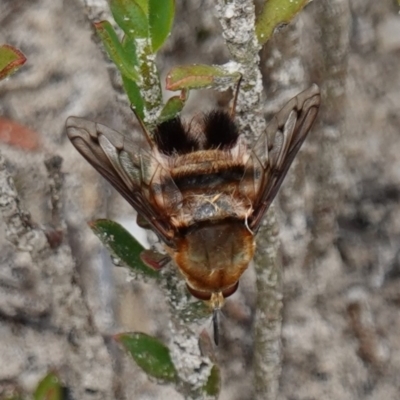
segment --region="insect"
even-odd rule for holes
[[[142,133],[146,139],[145,145],[138,149],[132,139],[105,126],[79,118],[71,117],[67,120],[67,134],[72,143],[93,167],[110,182],[146,222],[164,244],[167,253],[175,262],[186,281],[188,290],[197,298],[209,301],[214,311],[214,338],[218,340],[217,311],[223,306],[224,299],[235,292],[240,278],[252,259],[255,249],[255,237],[263,217],[277,193],[291,164],[307,135],[317,115],[320,103],[320,94],[318,86],[314,85],[289,101],[273,118],[252,148],[248,147],[234,120],[234,106],[230,112],[215,111],[205,114],[198,120],[185,123],[178,117],[160,124],[151,134],[142,126]]]

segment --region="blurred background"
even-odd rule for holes
[[[290,25],[280,29],[260,53],[265,93],[265,116],[268,120],[288,100],[315,82],[322,88],[322,107],[317,121],[291,169],[275,202],[280,228],[284,299],[282,336],[283,356],[279,399],[399,399],[400,387],[400,315],[400,188],[400,27],[399,6],[395,0],[316,0],[310,3]],[[132,281],[124,268],[114,267],[107,252],[87,226],[89,220],[106,217],[131,226],[136,214],[75,150],[65,136],[65,119],[71,115],[92,119],[125,133],[137,124],[118,83],[118,77],[93,32],[83,3],[78,0],[1,0],[0,5],[0,41],[21,49],[28,61],[15,75],[0,83],[0,149],[19,195],[22,209],[30,213],[33,225],[45,230],[55,247],[43,257],[42,253],[16,247],[7,240],[4,220],[0,224],[0,396],[16,385],[29,392],[49,369],[58,369],[75,399],[181,399],[172,387],[163,387],[151,382],[109,338],[112,333],[139,330],[168,341],[168,311],[165,300],[154,285]],[[172,34],[156,60],[163,77],[173,65],[193,63],[220,64],[230,61],[212,0],[177,0],[177,12]],[[217,357],[223,369],[223,388],[221,399],[248,399],[252,384],[252,321],[255,303],[254,271],[248,270],[238,291],[227,304],[222,322],[224,335]],[[231,95],[207,90],[192,92],[186,111],[191,113],[227,106]]]

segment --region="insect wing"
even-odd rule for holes
[[[169,225],[163,216],[157,214],[143,194],[141,189],[141,161],[133,142],[130,138],[125,136],[120,133],[100,124],[80,118],[70,117],[67,121],[66,127],[68,136],[74,146],[91,165],[105,178],[110,182],[138,213],[145,217],[153,229],[161,238],[165,243],[170,244],[171,240],[171,230]]]
[[[266,131],[257,141],[252,150],[246,171],[252,171],[254,183],[255,198],[252,215],[249,219],[249,226],[253,231],[257,231],[264,215],[276,195],[289,168],[312,126],[317,115],[320,104],[320,92],[318,86],[314,84],[309,88],[290,100],[278,113],[267,126]]]

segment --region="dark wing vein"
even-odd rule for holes
[[[307,135],[317,115],[320,103],[320,93],[317,85],[313,85],[288,102],[279,112],[268,125],[264,137],[258,139],[252,151],[252,160],[256,157],[264,170],[262,180],[256,196],[256,200],[253,206],[253,213],[249,221],[249,226],[253,231],[257,231],[261,222],[262,218],[276,195],[284,179],[289,168]]]
[[[81,118],[69,117],[66,126],[68,136],[74,146],[81,154],[104,178],[108,180],[138,213],[145,217],[153,229],[167,245],[173,245],[171,238],[171,230],[170,226],[163,216],[158,214],[142,194],[140,184],[141,180],[140,161],[140,157],[133,151],[134,147],[132,141],[120,133],[101,125]]]

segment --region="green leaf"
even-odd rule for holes
[[[26,57],[17,49],[9,45],[4,45],[0,46],[0,80],[10,75],[18,70],[26,61]]]
[[[175,367],[171,359],[169,349],[157,339],[143,333],[125,333],[114,336],[116,340],[124,345],[124,346],[129,352],[139,367],[143,369],[148,375],[157,379],[165,383],[171,383],[177,381],[177,375]]]
[[[147,38],[149,34],[147,16],[142,7],[146,4],[142,0],[139,5],[137,1],[133,0],[110,0],[110,8],[116,22],[123,31],[129,36],[137,38]]]
[[[107,21],[102,21],[94,24],[97,33],[101,39],[109,57],[115,64],[120,71],[122,75],[134,81],[138,80],[138,74],[135,68],[137,61],[134,51],[131,46],[126,52],[125,50],[119,41],[118,37],[111,24]]]
[[[122,75],[123,85],[132,106],[137,116],[143,120],[144,116],[144,102],[139,88],[136,82],[128,77]],[[135,40],[127,35],[125,35],[122,41],[122,45],[125,56],[130,60],[131,60],[134,65],[138,65],[138,60],[136,50]]]
[[[63,391],[62,386],[58,377],[56,373],[51,372],[45,376],[39,383],[35,391],[34,396],[34,400],[63,400]]]
[[[166,88],[173,91],[180,90],[218,87],[218,86],[231,84],[238,81],[241,76],[239,72],[229,72],[225,69],[217,66],[194,64],[195,65],[180,66],[173,68],[168,74],[166,80]]]
[[[262,44],[266,43],[272,35],[275,28],[280,25],[284,24],[288,24],[303,7],[308,4],[310,0],[269,0],[265,2],[264,7],[257,19],[256,24],[256,33],[259,43]]]
[[[106,246],[129,267],[135,272],[141,273],[146,276],[154,278],[158,276],[158,271],[153,270],[143,263],[140,257],[140,253],[144,250],[143,246],[132,237],[128,231],[116,222],[104,219],[100,219],[89,223],[89,226],[102,242]]]
[[[161,123],[170,120],[174,118],[180,113],[183,108],[185,104],[185,100],[180,96],[174,96],[169,99],[162,110],[160,115],[158,119],[158,123]]]
[[[149,0],[136,0],[136,2],[140,7],[142,9],[146,16],[148,15],[148,6]]]
[[[138,60],[135,40],[131,37],[127,35],[124,35],[124,37],[121,43],[122,45],[124,56],[129,60],[130,64],[137,65],[138,65]]]
[[[161,47],[169,35],[171,30],[175,12],[175,0],[149,0],[149,12],[148,16],[150,36],[152,45],[152,49],[154,53]]]
[[[130,102],[134,110],[138,117],[142,120],[144,119],[144,103],[140,90],[138,86],[135,82],[130,79],[125,77],[122,74],[122,77],[124,89],[128,96]]]
[[[219,367],[216,365],[214,365],[211,370],[210,374],[206,383],[203,389],[206,395],[211,396],[218,398],[220,392],[221,386],[221,376]]]

